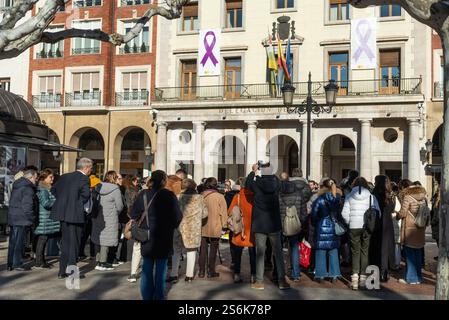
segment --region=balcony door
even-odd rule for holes
[[[197,73],[197,64],[196,60],[190,60],[186,61],[182,61],[181,82],[182,86],[181,91],[181,100],[192,100],[196,99]]]
[[[399,48],[394,50],[384,50],[380,51],[380,70],[379,70],[381,78],[380,83],[380,88],[379,90],[380,94],[398,94],[400,91],[400,52]]]
[[[225,60],[225,98],[230,99],[235,99],[240,97],[241,91],[241,58],[230,58]]]
[[[328,76],[330,80],[334,80],[338,83],[339,87],[338,95],[348,95],[348,52],[338,52],[336,53],[329,53],[329,72]]]

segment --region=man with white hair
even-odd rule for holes
[[[62,233],[60,264],[58,278],[63,279],[68,276],[66,272],[67,266],[76,266],[85,220],[85,204],[90,200],[90,183],[89,176],[93,167],[93,161],[87,158],[81,158],[77,163],[77,171],[62,175],[53,187],[51,191],[57,199],[52,208],[50,218],[61,222],[61,235]]]

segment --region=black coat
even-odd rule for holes
[[[8,219],[8,224],[11,226],[30,226],[36,223],[37,216],[38,210],[38,202],[36,194],[36,186],[29,180],[23,177],[14,182],[12,190],[11,197],[9,202]]]
[[[90,197],[90,184],[89,177],[78,171],[62,175],[52,188],[51,191],[56,198],[56,201],[52,208],[50,218],[57,221],[63,221],[69,223],[85,223],[85,218],[84,205],[87,203]]]
[[[229,208],[235,195],[239,193],[239,190],[232,190],[230,191],[225,193],[224,195],[227,206],[227,208]]]
[[[246,188],[250,189],[254,194],[254,200],[252,212],[252,233],[274,233],[282,230],[279,201],[280,181],[275,175],[268,175],[256,178],[254,182],[255,173],[251,171],[246,180]]]
[[[176,195],[170,190],[163,188],[158,191],[148,211],[150,235],[150,240],[142,245],[141,251],[142,256],[154,259],[168,259],[173,253],[173,235],[174,231],[179,225],[182,219],[182,215]],[[146,194],[148,203],[149,204],[156,190],[143,190],[138,196],[131,210],[131,219],[138,220],[144,210],[144,194]],[[141,225],[142,228],[147,229],[146,218]]]

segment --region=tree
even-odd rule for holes
[[[437,283],[434,297],[438,300],[449,300],[449,262],[448,258],[449,252],[449,171],[449,121],[447,121],[449,116],[449,16],[449,0],[348,0],[353,6],[361,8],[373,5],[396,4],[400,5],[414,18],[432,28],[438,33],[442,41],[444,53],[444,105],[443,138],[443,159],[442,172],[443,172],[441,185],[442,193],[442,197],[440,213],[440,227],[439,254],[437,276]]]
[[[68,5],[69,0],[45,0],[44,4],[37,14],[18,25],[19,21],[32,11],[34,6],[40,0],[15,0],[12,6],[0,8],[0,59],[5,59],[15,57],[34,45],[41,42],[48,43],[55,43],[61,40],[76,37],[93,39],[111,43],[117,46],[121,45],[135,38],[141,31],[144,26],[153,16],[158,15],[170,20],[179,18],[182,11],[182,7],[190,2],[190,0],[164,0],[165,6],[150,5],[148,10],[144,14],[136,23],[135,26],[124,35],[116,33],[112,34],[108,34],[100,30],[92,30],[68,29],[53,33],[45,31],[54,19],[57,12]]]

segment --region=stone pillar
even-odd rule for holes
[[[168,126],[166,122],[157,122],[157,126],[158,130],[157,135],[157,149],[155,155],[155,169],[157,170],[161,170],[166,171],[167,169],[167,126]]]
[[[203,149],[203,137],[206,123],[201,121],[197,122],[193,122],[194,129],[195,135],[195,142],[194,165],[194,180],[199,184],[204,176],[204,163],[203,158],[204,160]]]
[[[372,166],[371,159],[371,119],[360,119],[361,126],[360,141],[361,141],[360,146],[360,176],[364,177],[368,182],[372,181],[372,177],[371,166]]]
[[[246,155],[246,175],[250,173],[252,169],[252,165],[256,163],[258,161],[257,156],[257,121],[245,121],[248,127],[247,132]]]
[[[307,121],[303,120],[301,122],[300,120],[301,132],[301,141],[299,145],[300,147],[300,167],[303,173],[303,177],[307,176],[306,175],[307,149],[307,133],[308,135],[307,128]]]
[[[408,139],[408,179],[412,181],[412,182],[420,179],[420,162],[419,139],[419,119],[408,119],[409,130]]]

